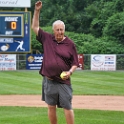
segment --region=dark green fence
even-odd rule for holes
[[[17,54],[17,70],[22,70],[26,69],[26,54]],[[116,70],[124,70],[124,54],[117,54],[116,57]],[[90,70],[91,55],[92,54],[84,54],[84,67],[83,65],[84,69],[85,70]]]

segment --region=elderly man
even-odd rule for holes
[[[53,24],[53,34],[48,33],[42,30],[39,26],[39,17],[40,11],[42,7],[42,2],[38,0],[35,4],[35,8],[32,23],[32,28],[36,35],[36,39],[43,45],[44,54],[43,61],[40,71],[40,73],[43,77],[42,92],[42,100],[44,100],[48,105],[48,116],[51,124],[57,124],[56,106],[63,108],[64,110],[65,115],[67,124],[74,124],[74,114],[72,108],[72,89],[71,84],[70,77],[77,67],[78,65],[78,59],[76,50],[75,45],[71,39],[64,35],[65,31],[65,25],[63,21],[59,20],[55,21]],[[62,72],[65,72],[65,76],[61,77],[60,76]]]

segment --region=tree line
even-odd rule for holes
[[[52,29],[52,24],[55,20],[59,19],[65,22],[66,28],[66,35],[70,37],[75,43],[76,44],[78,53],[89,54],[123,54],[124,52],[124,1],[120,0],[44,0],[43,2],[42,0],[43,6],[40,15],[40,26],[45,30],[52,33],[51,31]],[[37,49],[42,52],[43,52],[40,44],[36,41],[34,33],[32,31],[32,49]],[[28,10],[32,12],[32,17],[34,12],[34,8],[36,0],[31,0],[31,6]],[[12,8],[12,10],[17,10],[20,8]],[[20,9],[21,11],[25,8],[21,9],[23,8]],[[5,7],[3,10],[6,9]]]

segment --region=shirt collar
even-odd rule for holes
[[[62,43],[67,43],[66,40],[67,42],[66,38],[67,39],[67,36],[64,37],[66,37],[63,41],[59,42]],[[54,35],[52,35],[52,38],[54,42],[57,42]]]

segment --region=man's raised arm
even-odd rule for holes
[[[42,7],[42,2],[41,1],[37,1],[35,4],[35,8],[33,17],[32,22],[32,28],[35,34],[38,35],[39,25],[39,19],[40,11]]]

